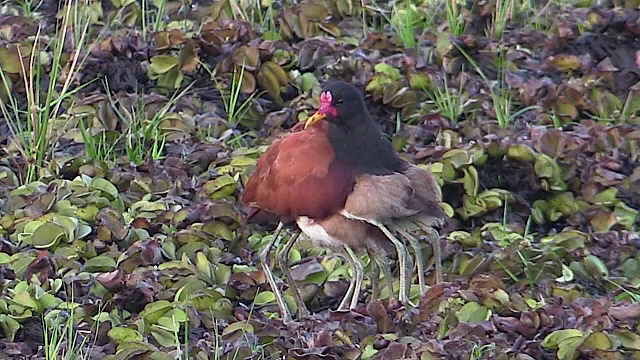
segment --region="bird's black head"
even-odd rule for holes
[[[328,137],[335,153],[336,159],[360,172],[382,175],[400,171],[405,168],[406,164],[398,155],[387,137],[371,119],[360,91],[354,86],[342,81],[334,81],[324,85],[320,98],[321,107],[305,122],[305,129],[323,119],[334,125],[329,127]]]
[[[320,96],[320,108],[306,121],[305,128],[310,126],[320,120],[325,119],[339,126],[347,126],[358,125],[358,123],[366,122],[370,121],[369,115],[364,102],[363,96],[359,89],[348,83],[343,81],[333,81],[324,85]]]

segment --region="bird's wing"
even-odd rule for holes
[[[349,195],[341,212],[347,217],[384,222],[394,219],[403,218],[420,214],[438,218],[446,215],[440,205],[442,197],[440,188],[432,174],[415,166],[409,166],[404,172],[387,175],[359,175],[355,180],[355,186]]]
[[[244,204],[266,210],[280,217],[294,218],[298,216],[306,216],[316,219],[323,219],[341,209],[354,184],[354,172],[335,160],[335,154],[326,134],[325,126],[315,126],[303,131],[297,132],[276,140],[260,158],[248,181],[241,199]]]

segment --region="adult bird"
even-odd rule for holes
[[[444,223],[446,216],[440,204],[441,196],[440,189],[432,174],[401,159],[387,138],[371,119],[360,92],[350,84],[340,81],[328,82],[323,88],[320,97],[320,108],[305,123],[304,130],[292,133],[275,141],[261,157],[247,183],[241,201],[252,208],[253,213],[268,214],[284,223],[295,221],[301,231],[317,242],[334,247],[344,247],[348,254],[353,247],[384,247],[390,240],[398,254],[400,273],[400,302],[408,303],[408,275],[412,267],[404,243],[396,238],[388,227],[399,230],[411,240],[412,245],[420,245],[403,229],[409,224],[417,224],[420,228],[428,231],[431,237],[439,237],[432,227]],[[422,290],[424,265],[417,254],[419,277]],[[354,292],[359,289],[362,276],[357,270]],[[436,280],[441,273],[440,259],[436,257]],[[434,255],[440,254],[438,241],[433,241]],[[296,238],[287,245],[283,260]],[[267,254],[263,250],[261,257],[263,264]],[[275,281],[269,281],[276,294]],[[281,311],[285,301],[278,300]],[[357,256],[350,256],[354,262],[358,262]],[[286,265],[281,269],[286,274]],[[352,297],[350,305],[355,305]]]

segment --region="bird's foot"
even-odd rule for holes
[[[300,320],[311,316],[311,313],[306,306],[298,306],[297,315],[298,319],[300,319]]]
[[[285,324],[291,323],[293,320],[293,318],[288,308],[284,308],[283,310],[282,308],[280,309],[282,322]]]

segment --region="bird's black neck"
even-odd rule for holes
[[[396,172],[403,171],[407,165],[405,161],[401,159],[383,132],[371,121],[363,121],[354,126],[338,126],[332,123],[329,129],[329,138],[336,155],[336,159],[359,170],[359,172],[378,175],[387,175]]]

